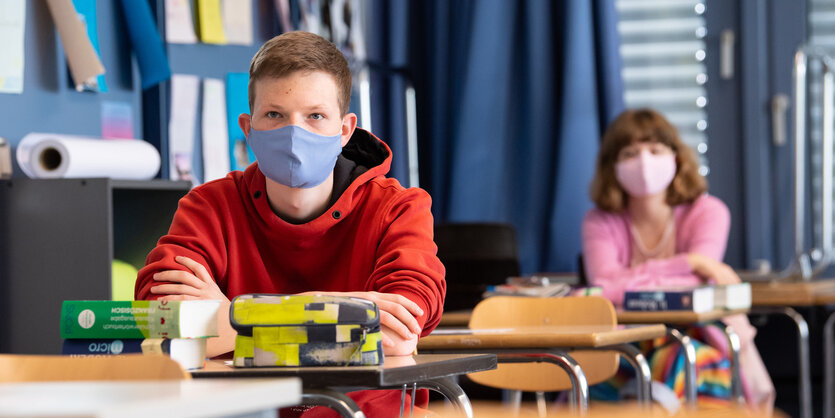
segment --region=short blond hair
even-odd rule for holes
[[[682,142],[675,127],[657,111],[645,108],[625,111],[612,122],[605,132],[597,160],[595,175],[590,188],[591,199],[600,209],[612,212],[619,212],[625,208],[627,200],[627,193],[616,179],[615,166],[620,151],[626,146],[641,142],[658,142],[671,148],[675,154],[677,168],[675,176],[667,191],[667,203],[672,206],[691,202],[707,191],[707,182],[698,170],[698,161],[692,149]]]
[[[333,77],[338,89],[338,99],[340,111],[343,116],[347,114],[350,104],[352,78],[347,60],[334,44],[322,37],[308,32],[297,31],[285,33],[275,37],[264,43],[254,56],[250,64],[248,92],[250,109],[252,109],[255,96],[255,83],[259,80],[265,78],[281,78],[300,71],[305,72],[322,71]]]

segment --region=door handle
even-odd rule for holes
[[[786,114],[789,103],[789,97],[785,94],[780,93],[774,96],[771,103],[772,135],[774,145],[779,147],[785,145],[787,141],[786,122]]]
[[[722,31],[720,38],[720,78],[727,80],[732,79],[734,75],[734,57],[735,35],[733,30],[726,29]]]

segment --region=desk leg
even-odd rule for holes
[[[800,370],[799,383],[800,408],[801,418],[812,418],[812,405],[811,382],[809,347],[809,332],[808,325],[803,316],[793,309],[789,307],[772,308],[764,307],[756,307],[751,310],[752,313],[761,314],[779,314],[786,315],[795,322],[798,332],[798,358]]]
[[[835,327],[835,312],[833,312],[827,320],[824,326],[824,361],[825,367],[824,374],[824,418],[833,418],[833,411],[835,400],[835,371],[835,330],[832,329]]]
[[[585,414],[588,409],[588,403],[589,391],[586,377],[579,364],[574,359],[564,352],[558,351],[551,351],[547,353],[527,354],[497,354],[499,363],[518,363],[541,362],[547,362],[558,365],[568,373],[572,386],[571,404],[572,409],[576,409],[580,414]]]
[[[647,360],[640,350],[630,344],[619,344],[607,348],[621,353],[633,367],[636,373],[637,387],[637,396],[639,403],[646,405],[650,405],[652,401],[651,388],[652,377],[650,368]]]
[[[741,373],[741,369],[739,361],[739,355],[741,343],[738,334],[736,334],[730,326],[724,327],[724,331],[729,343],[731,366],[731,387],[732,399],[736,399],[737,403],[744,404],[745,402],[742,389]]]
[[[697,405],[697,386],[696,363],[696,353],[695,348],[689,336],[674,328],[667,328],[668,335],[677,340],[681,345],[685,361],[685,398],[689,407],[695,408]]]
[[[459,413],[469,418],[473,418],[472,406],[468,397],[461,387],[457,384],[453,378],[449,377],[445,377],[424,381],[418,382],[416,387],[423,389],[428,389],[436,391],[440,393],[448,400],[449,400]]]
[[[304,389],[302,396],[302,404],[309,405],[324,406],[334,410],[345,418],[365,418],[365,415],[354,401],[343,393],[325,389]]]

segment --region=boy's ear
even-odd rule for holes
[[[343,148],[345,146],[352,136],[357,126],[357,121],[358,119],[356,113],[347,113],[342,119],[341,142]]]
[[[246,137],[248,137],[250,132],[251,126],[251,117],[249,114],[243,113],[239,115],[238,122],[240,127],[244,133]]]

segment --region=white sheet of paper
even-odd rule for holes
[[[226,115],[225,84],[221,79],[206,78],[203,82],[202,141],[204,183],[223,177],[230,171],[229,144]]]
[[[0,39],[4,40],[0,44],[0,93],[22,93],[23,89],[24,61],[24,44],[26,0],[2,0],[0,4]]]
[[[189,0],[165,0],[165,13],[166,41],[170,43],[191,44],[197,43],[197,39],[194,27],[191,8]]]
[[[253,23],[252,0],[222,0],[222,8],[223,24],[227,42],[228,44],[247,45],[252,45],[253,41]]]
[[[171,107],[169,127],[169,176],[171,180],[181,180],[194,181],[192,161],[195,139],[195,130],[200,78],[194,75],[173,74],[171,78]]]

